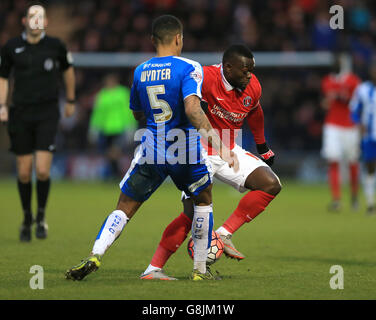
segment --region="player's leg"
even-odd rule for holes
[[[262,213],[269,204],[281,190],[281,185],[279,179],[269,167],[265,166],[260,166],[249,173],[243,187],[249,191],[245,194],[234,211],[227,219],[222,226],[218,228],[217,233],[219,234],[225,245],[225,254],[229,257],[234,258],[239,260],[244,259],[244,255],[236,249],[231,239],[233,234],[243,225],[252,221],[261,213]]]
[[[375,213],[375,199],[374,201],[375,194],[376,172],[376,143],[369,141],[363,141],[362,146],[362,156],[364,160],[365,164],[366,170],[364,181],[364,192],[366,200],[367,208],[367,214],[371,214]]]
[[[133,216],[139,208],[144,201],[138,201],[133,199],[121,191],[116,208],[105,220],[97,236],[92,250],[90,255],[98,255],[102,257],[107,250],[120,235],[123,229],[127,223]]]
[[[31,183],[33,160],[33,154],[27,154],[25,155],[20,155],[16,156],[17,170],[17,181],[18,191],[20,198],[24,217],[23,222],[21,226],[20,233],[20,241],[26,242],[31,240],[31,226],[33,222],[33,217],[31,208],[32,190],[32,181]]]
[[[359,166],[360,144],[360,134],[358,128],[351,128],[347,130],[347,137],[342,138],[345,145],[346,151],[346,157],[348,160],[349,178],[350,182],[351,200],[351,206],[354,211],[359,210],[358,192],[359,194]]]
[[[358,196],[359,188],[359,164],[358,160],[353,162],[349,163],[349,173],[350,179],[351,199],[351,205],[353,210],[358,210],[359,208]]]
[[[164,273],[163,268],[169,259],[178,249],[184,241],[192,229],[192,234],[196,234],[200,238],[196,238],[196,244],[198,241],[198,248],[195,247],[195,256],[197,260],[194,260],[194,269],[199,269],[201,274],[206,274],[206,262],[208,245],[211,241],[211,234],[213,227],[212,207],[211,202],[211,187],[194,199],[188,196],[187,198],[183,192],[183,212],[168,225],[164,231],[161,239],[149,265],[145,271],[139,278],[149,280],[154,279],[175,280]],[[208,234],[207,239],[200,237],[196,230],[197,225],[191,223],[197,220],[201,221],[199,231],[199,233],[203,233],[204,228]],[[212,277],[210,270],[208,276]],[[196,255],[198,249],[200,253]]]
[[[37,195],[37,199],[36,234],[36,238],[43,239],[47,237],[47,231],[48,227],[45,221],[45,210],[47,203],[51,182],[50,175],[50,171],[53,158],[53,153],[49,151],[40,150],[35,152],[35,165],[37,182],[36,185]]]
[[[195,170],[195,166],[190,166],[186,167],[186,171],[178,172],[174,172],[171,177],[179,189],[183,190],[190,185],[194,186],[199,182],[201,184],[190,197],[186,197],[184,191],[182,200],[184,205],[184,211],[167,226],[149,265],[140,277],[142,279],[159,279],[160,271],[164,274],[162,268],[170,257],[180,246],[186,238],[192,228],[192,234],[196,233],[196,226],[191,222],[196,213],[196,219],[204,220],[203,228],[210,229],[210,234],[206,237],[211,237],[212,224],[206,222],[212,221],[211,188],[212,173],[214,169],[207,160],[204,165],[198,165]],[[191,181],[186,185],[180,181],[183,177],[187,177],[191,169]],[[204,273],[204,269],[199,253],[198,259],[195,265],[199,265],[201,269]],[[205,241],[201,242],[198,245],[198,251]],[[206,263],[207,247],[205,253],[205,261]]]
[[[331,196],[332,200],[328,207],[329,211],[336,211],[340,210],[341,188],[340,166],[340,163],[336,161],[332,161],[328,162],[328,180],[331,193]]]
[[[341,130],[337,126],[329,125],[325,125],[323,129],[323,146],[321,152],[323,157],[327,160],[328,166],[328,181],[331,197],[331,202],[327,208],[331,211],[336,211],[340,210],[341,190],[340,163],[343,151],[342,153],[343,140],[341,136]]]
[[[66,272],[66,279],[81,280],[90,273],[97,270],[100,265],[101,258],[114,242],[120,235],[123,229],[139,208],[143,202],[147,200],[152,194],[162,183],[166,177],[162,172],[159,172],[155,166],[146,164],[140,165],[138,163],[142,155],[141,148],[133,160],[129,169],[120,184],[121,191],[116,208],[104,221],[98,233],[89,257],[85,259],[79,264]]]
[[[376,177],[375,173],[376,169],[376,162],[374,161],[370,161],[366,162],[366,174],[364,182],[364,191],[366,199],[367,207],[367,214],[371,214],[375,213],[375,183]]]
[[[211,196],[212,183],[204,189],[198,194],[192,194],[194,205],[192,224],[191,232],[194,244],[194,262],[192,278],[194,280],[210,279],[213,277],[210,271],[207,272],[206,260],[207,260],[208,249],[210,246],[213,227],[214,222],[213,221],[212,194]]]
[[[89,274],[95,271],[100,267],[102,258],[105,253],[111,246],[118,237],[119,237],[127,223],[136,212],[142,203],[133,199],[121,192],[116,209],[111,213],[107,217],[103,223],[98,233],[91,252],[89,256],[85,259],[84,259],[77,265],[68,270],[65,275],[66,279],[77,280],[81,280]]]
[[[183,203],[183,211],[167,226],[162,235],[162,237],[153,256],[149,265],[141,276],[140,279],[154,279],[160,276],[164,266],[168,260],[178,249],[185,240],[190,231],[191,231],[194,212],[194,202],[192,198],[186,196],[183,191],[182,201]]]

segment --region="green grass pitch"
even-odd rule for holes
[[[245,260],[238,262],[223,257],[212,267],[221,273],[224,280],[194,283],[188,279],[192,268],[192,262],[186,252],[186,241],[165,267],[166,272],[180,279],[179,281],[142,281],[138,278],[149,263],[166,225],[181,212],[180,194],[172,184],[166,183],[144,204],[103,259],[101,268],[80,282],[64,280],[64,271],[88,255],[96,235],[104,219],[113,209],[118,197],[119,191],[117,184],[70,182],[53,182],[47,212],[47,219],[49,226],[49,237],[45,240],[34,239],[34,229],[32,243],[19,243],[18,229],[22,219],[15,180],[4,180],[0,181],[0,244],[1,248],[0,271],[0,299],[223,299],[376,299],[376,217],[366,217],[364,205],[358,213],[351,212],[347,198],[342,213],[327,213],[326,208],[329,198],[326,184],[307,185],[285,180],[282,192],[258,218],[241,228],[234,236],[234,243],[247,256]],[[215,228],[220,225],[236,206],[241,195],[228,186],[217,184],[213,188]],[[331,265],[341,265],[344,271],[344,290],[332,290],[328,284],[332,276],[329,272]],[[32,290],[28,284],[31,277],[30,268],[35,264],[44,268],[44,290]]]

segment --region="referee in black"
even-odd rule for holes
[[[16,156],[18,180],[18,190],[24,215],[24,219],[20,231],[20,241],[31,241],[31,225],[36,222],[36,238],[43,239],[47,237],[47,225],[45,221],[45,209],[50,187],[50,172],[59,117],[58,99],[59,85],[62,78],[65,85],[66,101],[64,112],[64,116],[72,116],[75,110],[75,80],[72,59],[65,46],[59,39],[47,36],[45,32],[47,21],[45,8],[41,3],[35,2],[28,5],[22,20],[26,30],[20,36],[9,40],[1,50],[0,73],[0,121],[8,124],[8,129],[11,145],[10,149]],[[37,213],[35,218],[31,210],[32,187],[32,170],[34,161],[36,172]],[[14,79],[14,85],[10,108],[6,105],[9,85],[8,80],[10,76]]]

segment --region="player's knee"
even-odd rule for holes
[[[212,193],[211,195],[212,184],[210,185],[199,193],[198,195],[194,196],[192,196],[195,205],[210,205],[212,202]]]
[[[273,177],[269,179],[267,184],[262,188],[262,191],[274,196],[278,195],[282,188],[282,186],[278,178],[277,177]]]

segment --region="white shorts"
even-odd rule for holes
[[[360,153],[360,134],[358,128],[354,127],[347,128],[330,124],[326,124],[323,128],[323,137],[321,155],[329,161],[334,161],[338,162],[344,160],[351,162],[357,161],[359,157]]]
[[[209,155],[208,157],[211,164],[214,177],[223,182],[230,185],[236,189],[240,192],[244,192],[248,190],[248,189],[244,187],[247,177],[256,169],[260,167],[269,167],[266,163],[256,156],[237,145],[231,150],[237,155],[239,163],[239,168],[238,172],[234,172],[233,168],[230,168],[226,162],[217,155]],[[182,199],[187,198],[183,191]]]

